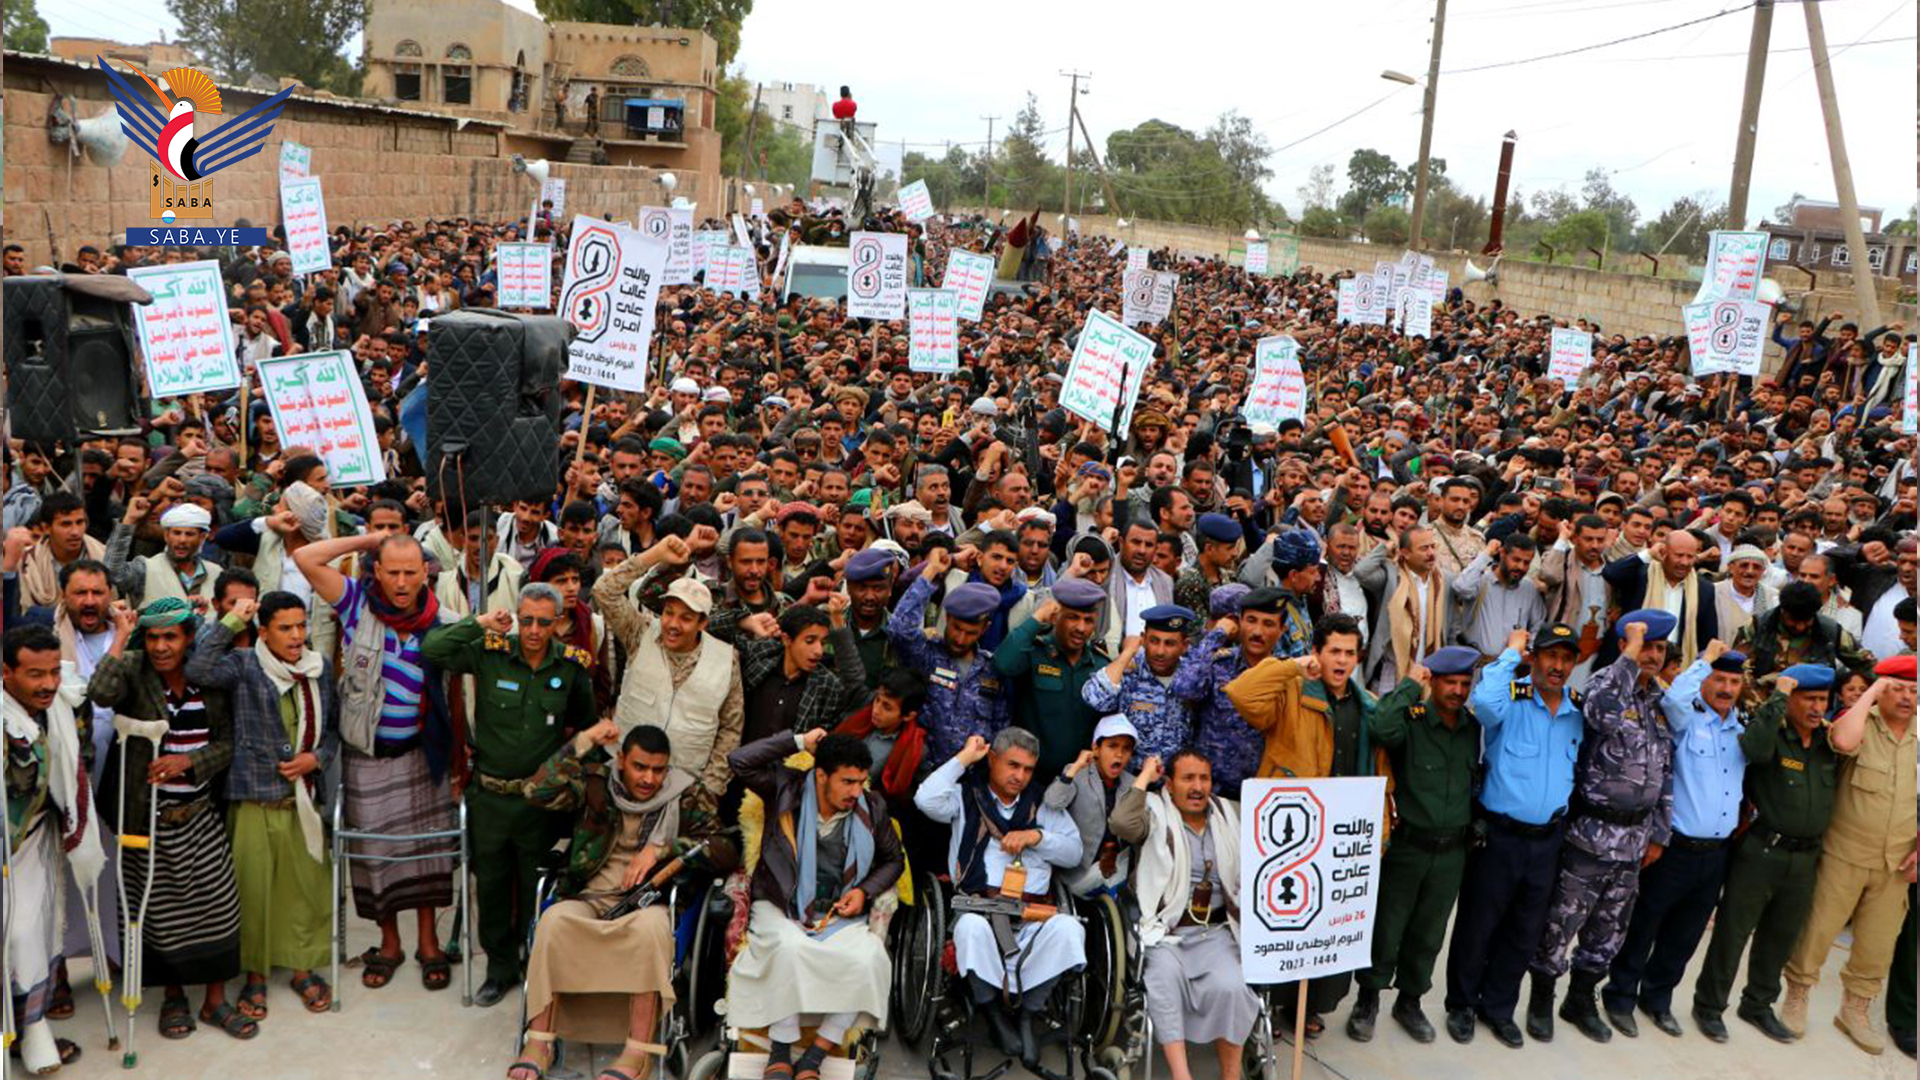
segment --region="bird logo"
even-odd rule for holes
[[[155,206],[166,208],[155,215],[171,224],[177,205],[187,217],[207,216],[211,205],[210,191],[204,188],[196,195],[177,194],[179,185],[203,184],[210,175],[258,153],[293,89],[287,87],[202,137],[195,132],[195,114],[223,114],[220,89],[206,73],[185,66],[168,70],[157,80],[129,64],[127,68],[152,90],[158,106],[98,55],[95,62],[109,79],[109,89],[118,104],[124,134],[147,151],[159,167],[154,170]],[[164,180],[167,194],[160,194]]]

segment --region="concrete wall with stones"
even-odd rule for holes
[[[496,127],[469,123],[463,130],[450,118],[350,106],[296,96],[291,98],[259,154],[215,174],[216,216],[207,224],[232,225],[243,218],[258,226],[278,221],[277,161],[283,138],[312,147],[314,173],[321,177],[330,227],[463,215],[499,220],[524,219],[536,194],[533,184],[513,172],[509,156],[515,150]],[[105,168],[84,157],[70,160],[67,147],[50,142],[45,123],[54,92],[68,94],[79,117],[97,117],[112,103],[99,73],[15,54],[8,56],[4,74],[4,229],[6,238],[27,248],[29,266],[52,262],[56,249],[68,260],[81,243],[101,244],[128,228],[160,225],[150,214],[148,154],[130,145],[118,163]],[[552,175],[568,179],[568,211],[632,220],[640,205],[660,201],[655,169],[554,164]],[[704,208],[720,205],[721,178],[678,171],[679,193],[698,199]],[[229,118],[253,107],[264,95],[235,89],[224,93]]]

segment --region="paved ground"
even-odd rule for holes
[[[460,970],[451,989],[431,994],[419,987],[418,967],[409,960],[391,986],[376,992],[360,989],[356,972],[346,972],[342,1013],[306,1015],[279,973],[270,994],[271,1014],[257,1039],[243,1044],[206,1028],[184,1041],[164,1042],[154,1029],[159,997],[150,993],[141,1014],[139,1073],[168,1080],[229,1080],[250,1076],[284,1080],[397,1080],[443,1078],[490,1080],[504,1076],[518,1010],[512,997],[489,1011],[459,1006]],[[1328,1036],[1311,1045],[1302,1075],[1310,1080],[1505,1078],[1524,1080],[1665,1077],[1693,1080],[1768,1080],[1816,1076],[1824,1080],[1905,1080],[1915,1075],[1915,1063],[1892,1049],[1876,1060],[1859,1051],[1830,1023],[1839,999],[1837,972],[1846,950],[1836,947],[1814,998],[1808,1037],[1791,1047],[1776,1044],[1729,1017],[1733,1040],[1722,1047],[1692,1033],[1674,1040],[1644,1025],[1641,1038],[1597,1046],[1564,1028],[1552,1044],[1508,1051],[1482,1031],[1472,1045],[1459,1048],[1444,1037],[1429,1047],[1417,1046],[1383,1015],[1376,1041],[1363,1047],[1343,1037],[1344,1012],[1333,1018]],[[119,1056],[105,1050],[99,998],[89,990],[82,998],[79,1016],[58,1028],[85,1046],[85,1059],[62,1073],[72,1080],[122,1075]],[[883,1055],[883,1078],[925,1078],[924,1058],[895,1043]],[[554,1080],[592,1079],[576,1048]],[[350,927],[349,950],[360,951],[375,940],[370,925]],[[1440,1021],[1437,995],[1429,1001],[1432,1019]],[[1218,1075],[1209,1059],[1202,1077]],[[1167,1077],[1163,1062],[1155,1064],[1156,1077]],[[594,1062],[605,1065],[610,1055],[602,1050]]]

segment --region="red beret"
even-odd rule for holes
[[[1881,660],[1874,669],[1876,675],[1910,682],[1916,681],[1916,655],[1909,654]]]

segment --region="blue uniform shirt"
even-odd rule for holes
[[[1481,800],[1484,809],[1527,824],[1546,824],[1566,808],[1573,787],[1574,769],[1583,731],[1583,717],[1572,693],[1564,690],[1557,709],[1550,712],[1530,682],[1513,680],[1522,655],[1510,647],[1484,667],[1469,702],[1484,731],[1486,774]]]
[[[1188,703],[1172,694],[1173,675],[1164,683],[1152,673],[1142,648],[1124,670],[1118,687],[1108,678],[1103,668],[1094,672],[1081,687],[1082,699],[1099,715],[1124,714],[1140,733],[1132,766],[1137,770],[1148,756],[1159,756],[1163,764],[1170,762],[1173,753],[1189,744],[1192,737],[1192,725]]]
[[[1737,706],[1724,718],[1717,716],[1703,700],[1699,690],[1713,669],[1703,660],[1697,660],[1678,676],[1661,701],[1675,739],[1672,832],[1696,839],[1725,839],[1737,824],[1742,797],[1746,757],[1738,741],[1744,726]]]
[[[1225,686],[1249,668],[1243,649],[1230,643],[1217,628],[1209,632],[1183,656],[1169,689],[1172,696],[1187,703],[1194,713],[1193,744],[1211,763],[1215,791],[1227,798],[1238,799],[1242,781],[1256,776],[1264,746],[1264,735],[1248,726],[1225,692]]]
[[[952,757],[973,734],[990,740],[1010,723],[1010,697],[988,649],[977,649],[970,663],[959,662],[950,652],[943,637],[930,637],[924,626],[924,609],[934,590],[934,584],[917,574],[896,606],[886,628],[902,664],[927,678],[927,696],[919,721],[929,734],[924,762],[935,767]]]

